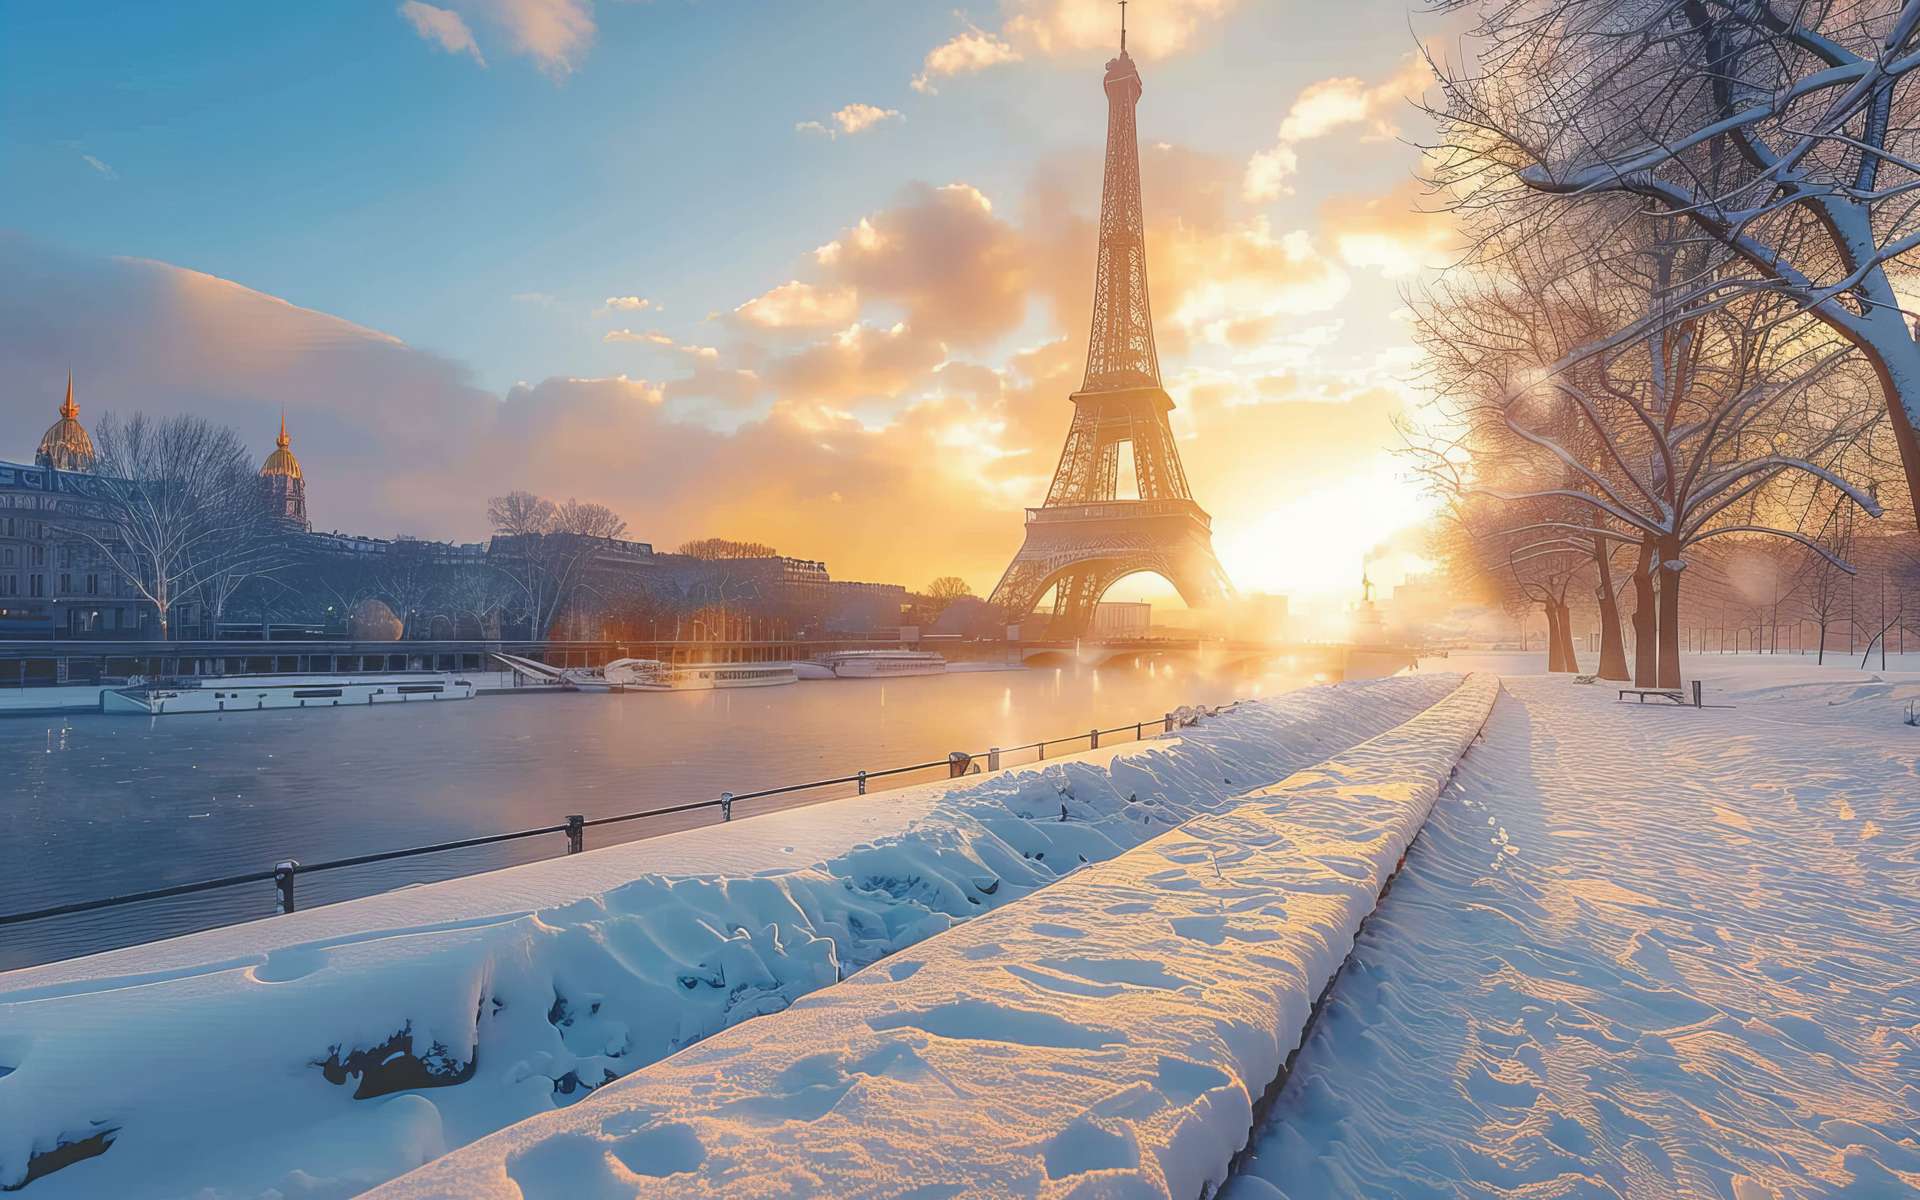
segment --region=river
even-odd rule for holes
[[[557,823],[571,812],[596,817],[946,757],[1159,717],[1172,708],[1284,691],[1312,680],[1282,663],[1259,673],[1200,673],[1174,664],[961,673],[889,680],[809,682],[783,687],[661,694],[488,696],[462,703],[150,718],[96,715],[0,719],[0,914],[269,868],[281,858],[312,862]],[[268,915],[275,910],[273,884],[263,883],[0,928],[0,969],[56,960]],[[301,907],[557,855],[565,838],[556,835],[298,877]],[[713,822],[718,813],[702,811],[590,829],[588,848]],[[735,818],[848,793],[849,787],[739,805]],[[943,776],[941,770],[888,780],[893,787]]]

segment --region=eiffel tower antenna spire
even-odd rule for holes
[[[1126,52],[1126,8],[1129,0],[1119,0],[1120,14],[1120,48],[1123,56]]]

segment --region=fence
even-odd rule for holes
[[[530,838],[565,834],[568,854],[581,853],[586,847],[586,829],[701,810],[719,809],[722,822],[732,821],[735,804],[854,783],[857,795],[865,795],[872,781],[945,767],[952,778],[979,771],[982,759],[986,770],[1000,770],[1004,758],[1032,752],[1043,762],[1049,748],[1084,743],[1096,750],[1104,737],[1131,732],[1135,742],[1152,733],[1170,732],[1199,718],[1239,707],[1241,700],[1223,706],[1180,709],[1150,720],[1004,748],[994,746],[982,754],[953,751],[944,759],[740,793],[725,792],[715,798],[596,818],[570,813],[562,823],[307,864],[291,859],[281,860],[268,869],[2,915],[0,927],[262,882],[272,881],[278,893],[278,913],[296,912],[295,880],[299,876]]]

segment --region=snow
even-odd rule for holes
[[[1253,1107],[1296,1044],[1311,1009],[1495,698],[1496,680],[1480,674],[1401,727],[1060,881],[1034,897],[966,923],[750,1025],[737,1026],[604,1087],[590,1102],[527,1120],[374,1191],[377,1199],[837,1195],[1202,1196],[1222,1182],[1253,1121]]]
[[[1357,948],[1299,1057],[1246,1168],[1225,1190],[1226,1200],[1332,1196],[1573,1196],[1890,1197],[1920,1194],[1920,803],[1920,730],[1902,724],[1906,699],[1920,695],[1920,673],[1886,675],[1762,656],[1736,662],[1710,655],[1687,660],[1688,675],[1707,681],[1708,710],[1617,704],[1613,690],[1550,677],[1508,677],[1482,743],[1467,756]]]
[[[988,775],[782,812],[0,975],[0,1188],[58,1160],[60,1146],[107,1149],[33,1180],[34,1198],[108,1195],[333,1197],[349,1195],[521,1119],[575,1103],[605,1082],[832,983],[973,917],[1061,883],[1086,862],[1101,862],[1410,718],[1455,688],[1458,678],[1434,676],[1309,689],[1206,719],[1177,735]],[[1239,928],[1225,919],[1196,913],[1191,932]],[[677,1134],[654,1137],[667,1159]]]

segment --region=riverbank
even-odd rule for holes
[[[317,714],[279,711],[143,720],[93,714],[0,722],[0,759],[9,765],[0,860],[0,914],[264,870],[287,858],[308,863],[564,823],[570,812],[596,818],[919,763],[939,765],[883,781],[888,788],[946,779],[950,751],[976,752],[1159,719],[1169,710],[1285,691],[1308,681],[1288,675],[1207,674],[1162,668],[1041,669],[718,691],[615,696],[572,693],[474,703],[345,708]],[[0,971],[256,918],[273,907],[270,882],[8,927],[0,938]],[[557,834],[302,876],[297,889],[301,908],[558,856],[567,842]],[[586,833],[590,849],[719,821],[716,807],[596,827]],[[735,818],[854,795],[852,781],[740,803]],[[1032,759],[1032,751],[1007,757],[1006,766]]]
[[[813,990],[978,914],[1035,893],[1089,861],[1106,861],[1176,825],[1390,728],[1452,691],[1456,679],[1435,676],[1300,690],[1165,737],[1031,766],[705,828],[0,976],[0,1087],[0,1186],[19,1181],[35,1156],[112,1133],[105,1152],[35,1180],[35,1197],[264,1191],[342,1197],[523,1118],[576,1102],[601,1083]]]

